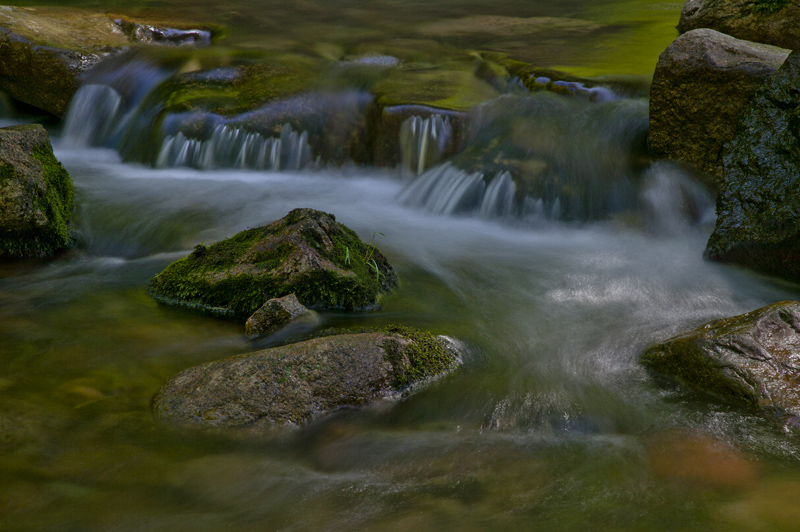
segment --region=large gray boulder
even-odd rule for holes
[[[712,176],[718,183],[722,177],[722,147],[736,135],[741,117],[759,86],[779,68],[789,54],[789,50],[740,40],[709,29],[697,29],[680,36],[661,54],[653,78],[650,101],[650,125],[648,142],[652,157],[673,159],[691,163]]]
[[[724,156],[725,180],[718,195],[716,226],[708,242],[705,256],[714,260],[737,263],[768,273],[794,280],[800,279],[800,149],[800,119],[797,111],[800,106],[800,52],[793,52],[778,72],[769,78],[755,96],[751,106],[744,115],[737,137],[725,147]]]
[[[800,48],[800,4],[795,0],[687,0],[682,11],[678,29],[682,33],[701,28],[710,28],[740,39],[768,44],[790,49]]]
[[[796,422],[800,415],[800,302],[781,302],[738,316],[713,321],[647,349],[642,354],[642,362],[654,372],[670,377],[683,384],[747,408],[773,413]]]
[[[54,157],[48,134],[42,126],[35,124],[0,128],[0,258],[46,257],[68,246],[71,241],[68,228],[73,206],[73,184],[67,171]]]
[[[155,413],[161,420],[181,425],[228,426],[245,426],[300,425],[337,408],[363,405],[382,399],[395,397],[427,381],[452,371],[461,361],[452,340],[405,328],[393,328],[383,332],[345,334],[319,338],[239,356],[187,369],[169,381],[158,393],[154,402]]]

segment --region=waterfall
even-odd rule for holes
[[[249,132],[243,128],[220,124],[214,128],[210,138],[203,140],[187,137],[181,132],[165,137],[156,161],[156,167],[167,167],[186,166],[201,169],[228,168],[245,168],[277,171],[282,169],[299,170],[313,160],[307,132],[297,133],[287,124],[283,127],[279,137],[266,137],[254,132]]]
[[[123,107],[122,97],[119,93],[108,85],[94,84],[89,84],[81,87],[71,100],[66,116],[63,135],[66,143],[74,147],[105,145],[109,140],[113,132],[119,125]]]
[[[482,172],[468,173],[447,162],[426,172],[410,184],[398,197],[399,202],[405,205],[419,207],[433,213],[446,215],[474,213],[484,218],[494,218],[507,216],[512,213],[516,187],[508,172],[499,172],[488,186]]]
[[[427,118],[416,116],[411,117],[404,121],[400,129],[400,141],[402,166],[416,175],[419,175],[443,159],[445,151],[449,148],[453,138],[452,126],[449,118],[439,114],[435,114]]]
[[[640,195],[646,226],[653,232],[664,235],[676,235],[695,225],[713,225],[715,218],[713,196],[699,183],[691,178],[683,169],[672,163],[658,162],[649,168],[643,177],[643,185]]]

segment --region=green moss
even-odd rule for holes
[[[475,65],[471,62],[449,66],[444,66],[440,69],[408,70],[396,69],[375,85],[374,90],[379,104],[386,107],[398,105],[424,105],[437,108],[458,111],[467,110],[496,97],[498,93],[487,83],[474,75]]]
[[[456,362],[456,355],[446,347],[442,340],[428,332],[401,326],[392,325],[382,329],[382,332],[401,335],[412,342],[401,349],[395,342],[388,342],[383,346],[386,351],[393,368],[393,387],[400,389],[410,385],[441,374],[452,368]]]
[[[0,186],[14,177],[15,173],[13,166],[6,164],[0,163]]]
[[[393,290],[397,281],[386,259],[370,245],[364,244],[352,230],[334,221],[332,216],[307,209],[297,209],[283,219],[268,226],[249,229],[210,246],[198,245],[190,255],[172,264],[150,281],[150,293],[162,301],[203,307],[244,317],[255,311],[269,299],[294,293],[305,306],[351,310],[372,308],[376,303],[378,293]],[[334,267],[294,272],[295,264],[285,264],[289,256],[304,255],[303,246],[312,247],[321,259],[333,263]],[[328,227],[323,238],[323,226]]]
[[[696,343],[698,339],[689,336],[674,339],[665,344],[656,345],[649,348],[642,354],[641,360],[650,370],[673,379],[696,390],[708,393],[718,398],[754,409],[758,408],[758,400],[753,390],[732,379],[726,377],[723,366],[705,355],[702,349]]]
[[[35,148],[31,155],[42,163],[46,193],[37,199],[37,208],[47,216],[48,224],[44,227],[12,231],[0,234],[0,254],[12,257],[44,257],[53,255],[56,251],[66,248],[71,244],[71,237],[69,233],[69,222],[72,213],[74,198],[72,181],[67,171],[57,160],[50,150],[43,147]],[[13,167],[6,165],[0,167],[0,183],[14,176]]]
[[[754,0],[752,4],[752,11],[757,14],[762,15],[770,15],[783,9],[790,4],[790,0]]]

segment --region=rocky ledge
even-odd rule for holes
[[[182,22],[170,22],[136,21],[85,10],[60,7],[39,7],[31,8],[0,6],[0,88],[6,91],[14,98],[60,117],[64,115],[69,101],[80,85],[82,76],[106,57],[137,43],[154,44],[202,44],[210,41],[211,36],[221,34],[221,28],[211,25],[193,28]]]

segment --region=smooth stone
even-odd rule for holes
[[[235,427],[250,426],[299,425],[339,408],[365,405],[384,399],[397,398],[418,388],[421,384],[450,372],[462,362],[452,340],[407,329],[396,328],[383,332],[334,335],[264,350],[186,369],[169,381],[155,397],[154,406],[157,417],[164,421],[186,426],[218,426]]]
[[[641,354],[641,361],[653,372],[673,379],[677,382],[751,410],[770,413],[790,424],[796,424],[800,416],[800,302],[781,302],[735,317],[719,319],[650,347]]]
[[[654,75],[650,93],[650,121],[648,143],[652,156],[686,162],[711,175],[716,183],[721,183],[723,172],[722,152],[724,144],[734,138],[739,129],[739,122],[756,91],[766,79],[776,71],[789,55],[789,51],[771,46],[740,40],[709,29],[698,29],[678,37],[660,56]]]
[[[302,305],[294,294],[279,298],[274,298],[269,300],[249,317],[245,325],[245,332],[251,339],[276,333],[290,324],[296,325],[301,322],[306,325],[311,326],[320,322],[318,314]]]

